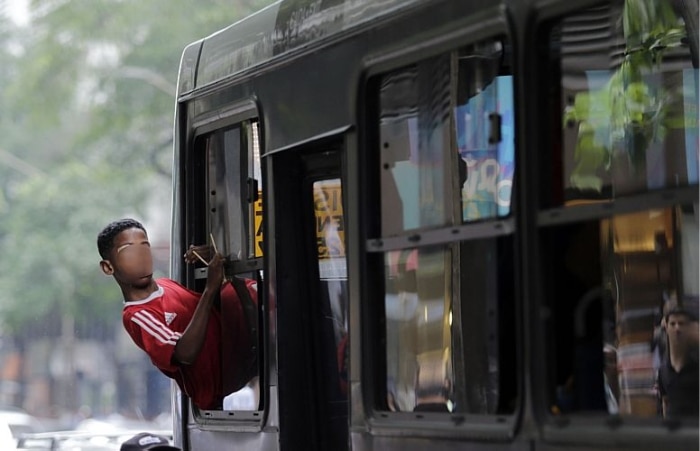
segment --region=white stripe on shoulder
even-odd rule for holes
[[[167,324],[164,323],[155,316],[150,312],[146,310],[140,310],[134,314],[135,316],[151,325],[154,329],[159,331],[166,338],[174,337],[179,338],[181,334],[170,329]]]
[[[171,339],[167,340],[158,334],[155,333],[147,327],[149,326],[145,324],[142,321],[135,317],[130,320],[137,324],[150,335],[154,338],[162,343],[169,345],[174,345],[178,342]]]
[[[145,321],[162,331],[164,336],[173,336],[179,338],[182,334],[171,329],[168,325],[157,318],[150,312],[146,310],[142,310],[136,313]]]
[[[163,343],[174,344],[183,335],[178,332],[174,332],[167,327],[167,326],[157,319],[149,312],[148,312],[142,310],[135,313],[131,320],[132,321],[137,324],[150,335],[156,338]]]

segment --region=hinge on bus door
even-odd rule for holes
[[[255,203],[258,199],[258,183],[256,179],[249,177],[246,182],[247,188],[247,194],[246,199],[248,203]]]
[[[495,144],[501,142],[502,138],[501,130],[501,126],[502,118],[500,114],[496,113],[490,113],[488,117],[489,119],[489,144]]]

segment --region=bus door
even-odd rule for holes
[[[343,198],[341,178],[341,145],[320,145],[316,152],[275,156],[275,235],[277,254],[277,323],[281,449],[298,449],[299,444],[310,450],[348,450],[348,350],[347,321],[348,305]]]

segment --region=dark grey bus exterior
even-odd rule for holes
[[[224,366],[249,382],[225,399],[222,410],[199,411],[174,387],[174,440],[185,450],[430,450],[698,449],[698,0],[509,0],[281,0],[253,15],[185,48],[179,71],[175,126],[171,276],[194,289],[203,287],[207,268],[185,266],[181,257],[189,244],[213,241],[226,258],[226,276],[257,279],[257,311],[244,317],[254,346],[226,348],[237,358]],[[257,358],[253,368],[240,368],[242,352]],[[223,318],[223,341],[234,327]]]

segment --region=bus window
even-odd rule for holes
[[[248,236],[248,258],[258,258],[263,256],[262,191],[262,180],[260,156],[260,138],[259,125],[257,121],[252,121],[246,129],[247,133],[247,141],[249,144],[249,157],[248,162],[249,166],[248,170],[249,178],[246,185],[248,189],[248,194],[249,212],[252,208],[252,211],[249,215],[249,229],[251,232]]]
[[[562,127],[561,151],[562,169],[556,171],[561,174],[564,191],[563,200],[568,203],[589,199],[611,198],[652,190],[698,183],[698,95],[697,44],[693,50],[691,42],[699,39],[683,21],[684,7],[668,0],[625,2],[617,1],[565,17],[555,28],[550,37],[551,49],[557,49],[552,66],[559,75],[560,93],[556,120]]]
[[[514,354],[504,350],[506,345],[511,347],[514,334],[512,319],[512,268],[507,255],[512,245],[512,239],[497,239],[468,241],[444,247],[413,248],[385,253],[386,293],[385,297],[387,372],[387,406],[392,411],[434,411],[482,414],[510,413],[514,407],[513,374]]]
[[[206,196],[206,223],[196,225],[193,232],[200,237],[197,242],[205,242],[215,247],[225,258],[225,277],[230,282],[223,286],[218,307],[221,323],[222,378],[225,394],[223,410],[259,410],[261,403],[259,382],[259,302],[258,295],[261,291],[263,273],[262,262],[262,217],[260,147],[258,124],[257,120],[245,120],[234,125],[197,137],[197,146],[204,161]],[[200,274],[198,283],[202,284],[206,275]]]
[[[322,354],[331,357],[323,362],[333,362],[324,366],[319,389],[324,389],[327,403],[323,408],[327,415],[328,425],[334,431],[329,435],[344,440],[347,434],[348,364],[349,359],[348,328],[348,300],[344,221],[342,202],[342,188],[340,179],[330,179],[313,182],[313,189],[320,295],[321,304],[319,308],[321,317],[318,334],[323,338],[319,342]]]
[[[455,110],[455,130],[459,156],[465,162],[460,164],[461,197],[462,220],[469,221],[508,215],[510,211],[512,184],[514,168],[514,112],[512,75],[504,74],[501,69],[503,50],[501,42],[496,41],[460,51],[458,69],[457,103]]]
[[[513,413],[516,401],[514,272],[513,259],[514,240],[506,228],[475,234],[480,221],[497,221],[509,216],[514,159],[513,96],[506,39],[491,39],[421,61],[380,76],[377,85],[379,104],[379,163],[381,198],[381,236],[404,238],[402,248],[383,251],[386,358],[386,399],[379,402],[380,408],[398,412],[428,411],[492,415]],[[416,247],[410,243],[423,231],[434,231],[431,245]]]
[[[686,26],[687,11],[682,3],[663,1],[613,2],[568,15],[554,24],[546,44],[550,56],[549,79],[553,100],[550,105],[551,159],[542,168],[562,177],[553,183],[550,196],[543,195],[542,207],[555,209],[558,219],[550,223],[546,209],[540,217],[544,224],[539,233],[542,241],[543,290],[547,301],[546,341],[549,355],[548,409],[555,416],[585,412],[639,418],[693,418],[687,424],[697,432],[698,403],[698,214],[697,210],[698,148],[697,30]],[[669,195],[654,198],[654,190],[664,190]]]
[[[663,400],[669,397],[668,378],[662,377],[669,365],[675,364],[673,399],[691,400],[691,405],[673,411],[698,418],[698,290],[697,286],[698,256],[698,226],[697,205],[644,211],[555,228],[546,232],[544,241],[550,260],[545,275],[551,295],[552,324],[548,341],[553,356],[551,371],[550,404],[552,412],[557,415],[581,411],[596,411],[612,414],[652,417],[664,417]],[[668,313],[678,311],[685,321],[683,330],[671,330]],[[684,384],[684,394],[677,394],[678,384]]]
[[[261,227],[262,223],[261,219],[262,209],[258,201],[261,199],[259,134],[257,121],[248,121],[239,125],[211,135],[207,139],[208,183],[209,232],[224,256],[236,261],[240,261],[262,256],[262,240],[255,237],[262,236]]]
[[[445,189],[450,180],[445,174],[446,155],[444,149],[450,142],[450,116],[449,112],[450,94],[450,55],[444,55],[400,70],[382,77],[380,92],[381,116],[380,120],[382,212],[382,236],[398,234],[406,230],[445,225],[452,215],[447,203]],[[444,81],[431,78],[437,73],[448,76]],[[447,109],[442,115],[432,109],[441,107]]]
[[[347,280],[347,275],[345,263],[345,235],[342,205],[342,194],[340,179],[324,180],[313,184],[314,200],[314,209],[315,213],[319,266],[319,272],[322,280]]]
[[[454,167],[459,173],[459,209],[464,222],[509,215],[514,164],[514,120],[512,76],[504,68],[504,50],[502,41],[488,42],[464,48],[453,54],[436,57],[383,76],[380,91],[382,115],[380,124],[382,209],[382,234],[388,236],[407,230],[445,225],[451,222],[453,212],[452,179],[448,176]],[[453,141],[456,145],[455,153],[445,154],[444,149],[453,147]],[[458,68],[453,80],[449,76],[452,65]],[[459,165],[453,165],[456,157]]]

